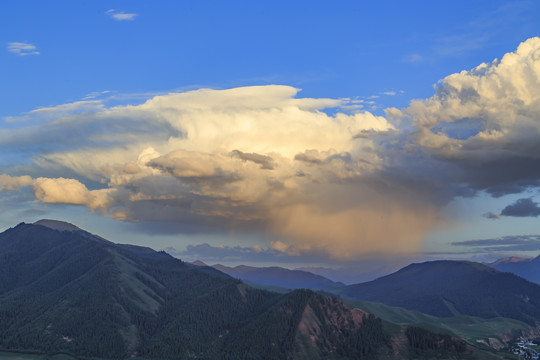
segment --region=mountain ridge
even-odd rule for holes
[[[540,284],[540,256],[533,258],[521,258],[513,257],[500,259],[492,263],[485,264],[500,271],[512,273],[537,284]],[[511,261],[512,258],[516,261]]]
[[[327,290],[339,288],[345,286],[345,284],[327,279],[323,276],[300,270],[292,270],[276,266],[268,267],[256,267],[243,265],[239,265],[235,267],[229,267],[219,264],[214,264],[212,267],[235,278],[252,283],[273,287],[279,287],[291,289],[296,289],[305,288],[315,290]]]
[[[394,273],[369,282],[347,286],[338,293],[353,299],[381,302],[388,305],[401,307],[440,317],[449,317],[461,314],[489,318],[500,316],[518,320],[533,325],[540,321],[540,286],[510,273],[504,273],[482,264],[466,261],[439,260],[428,262],[411,264]]]
[[[65,353],[84,358],[128,358],[161,359],[184,358],[213,359],[340,359],[383,358],[394,351],[386,345],[388,336],[380,319],[349,308],[337,299],[321,295],[309,290],[296,290],[283,295],[252,288],[235,279],[210,274],[165,253],[142,247],[99,241],[88,233],[73,229],[66,231],[35,224],[22,223],[0,234],[0,348],[7,350],[29,349],[51,354]],[[404,359],[411,349],[408,345],[400,348]]]

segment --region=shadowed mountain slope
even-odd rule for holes
[[[291,289],[298,289],[303,288],[307,289],[320,290],[336,289],[345,286],[344,284],[332,281],[322,276],[305,271],[297,270],[291,270],[279,267],[254,267],[242,265],[234,267],[229,267],[218,264],[212,267],[234,278],[266,286],[273,286]]]
[[[535,283],[540,284],[540,256],[533,259],[525,258],[519,258],[513,257],[500,259],[494,263],[486,264],[487,265],[502,272],[509,272],[515,274],[528,280]]]
[[[436,316],[447,317],[462,314],[486,318],[503,317],[519,320],[532,325],[540,320],[540,286],[532,283],[513,274],[503,273],[482,264],[463,261],[434,261],[417,264],[412,264],[394,273],[370,282],[348,286],[341,291],[343,295],[354,299],[381,302],[388,305],[419,311]]]
[[[48,221],[35,224],[21,224],[0,234],[0,348],[6,350],[32,350],[49,354],[65,353],[85,358],[204,359],[345,359],[409,358],[410,352],[425,351],[414,342],[407,342],[407,336],[403,329],[396,334],[389,334],[381,320],[358,310],[352,310],[336,299],[317,294],[309,290],[297,290],[283,295],[252,288],[215,270],[202,271],[164,253],[137,246],[115,244],[75,227]],[[430,349],[441,350],[441,358],[465,351],[459,340],[450,338],[451,348],[439,348],[436,340]]]

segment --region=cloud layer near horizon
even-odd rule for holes
[[[182,232],[229,231],[258,231],[274,239],[270,247],[291,254],[308,251],[324,251],[337,258],[349,258],[369,252],[396,253],[418,250],[425,232],[440,224],[440,210],[455,196],[471,196],[482,189],[495,196],[518,192],[538,184],[540,169],[540,39],[533,38],[520,45],[515,53],[507,54],[500,60],[440,80],[433,98],[415,101],[406,109],[388,109],[386,118],[363,111],[350,111],[351,103],[345,99],[297,98],[298,89],[286,86],[258,86],[219,90],[206,89],[156,96],[141,105],[106,107],[102,101],[93,100],[34,110],[23,118],[36,125],[0,132],[0,149],[31,158],[31,164],[18,166],[0,177],[0,190],[12,190],[29,185],[40,202],[85,205],[92,211],[126,221],[167,223]]]

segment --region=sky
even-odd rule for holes
[[[110,240],[164,249],[183,259],[228,264],[278,264],[289,267],[353,267],[368,270],[436,258],[453,258],[489,261],[508,255],[537,256],[540,249],[540,54],[540,4],[536,1],[386,1],[370,2],[348,1],[194,1],[20,1],[4,2],[0,18],[0,229],[45,218],[67,221]]]

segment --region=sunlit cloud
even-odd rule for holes
[[[7,47],[8,51],[13,53],[19,56],[38,55],[41,53],[38,51],[36,46],[30,43],[16,42],[10,42]]]
[[[0,133],[0,151],[18,152],[29,160],[26,165],[6,170],[0,181],[5,192],[28,186],[42,203],[86,206],[90,211],[122,221],[173,224],[176,231],[188,233],[215,232],[257,232],[269,241],[264,247],[291,256],[308,253],[324,253],[333,258],[352,259],[366,253],[402,254],[418,252],[427,233],[452,221],[444,216],[445,206],[455,198],[486,192],[496,197],[525,190],[540,185],[540,96],[540,38],[533,38],[521,44],[516,51],[498,60],[441,79],[432,98],[414,101],[405,109],[386,109],[386,116],[378,116],[354,107],[356,99],[300,98],[298,88],[277,85],[245,87],[223,90],[204,89],[153,96],[140,105],[108,106],[101,100],[88,100],[35,110],[23,116],[32,120],[28,126]]]

